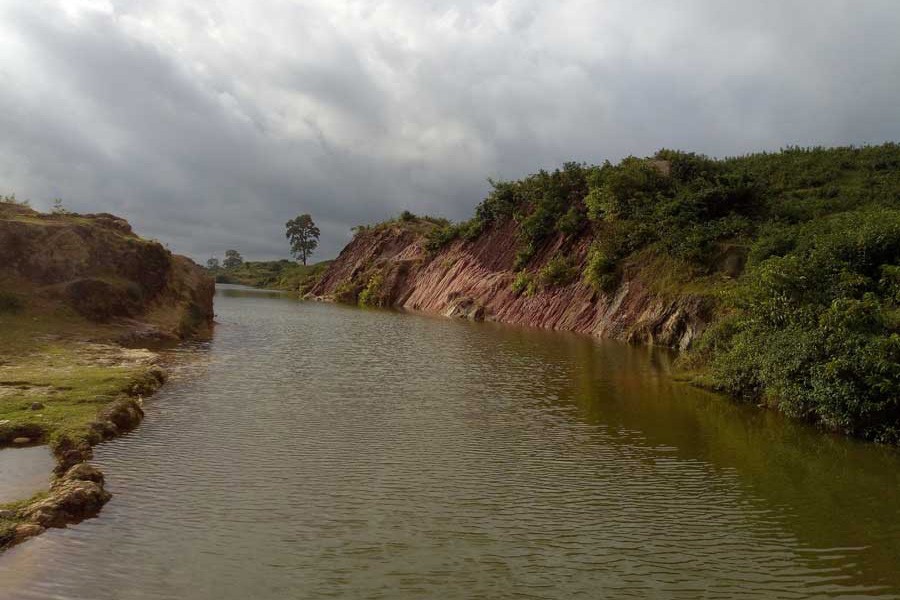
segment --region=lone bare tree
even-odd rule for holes
[[[320,233],[309,214],[302,214],[290,220],[286,223],[286,238],[290,241],[292,254],[306,265],[309,258],[317,247]]]

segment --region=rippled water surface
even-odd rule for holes
[[[66,530],[55,530],[0,556],[0,598],[154,599],[423,598],[716,598],[897,597],[900,592],[900,462],[898,452],[828,436],[674,382],[665,375],[669,354],[562,334],[318,304],[230,288],[219,290],[216,308],[220,323],[212,343],[180,352],[173,380],[149,402],[147,419],[136,432],[98,448],[95,456],[116,496],[99,517]]]

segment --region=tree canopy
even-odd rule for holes
[[[286,223],[286,238],[290,241],[292,254],[306,266],[308,259],[314,252],[318,245],[318,239],[320,235],[320,231],[313,221],[310,214],[302,214],[290,220]]]
[[[243,263],[243,259],[239,252],[233,249],[230,249],[225,251],[225,258],[223,262],[223,266],[227,269],[233,268],[238,266]]]

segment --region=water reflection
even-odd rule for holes
[[[742,407],[672,381],[666,375],[670,353],[599,342],[579,336],[299,302],[279,296],[229,289],[217,297],[218,328],[214,340],[175,362],[183,369],[149,405],[148,419],[138,432],[99,448],[96,456],[117,496],[98,519],[36,539],[0,557],[1,598],[472,598],[723,597],[898,596],[900,458],[895,451],[826,436],[768,413]]]
[[[55,462],[52,455],[46,446],[31,446],[33,447],[17,448],[13,447],[0,450],[0,503],[12,502],[25,499],[38,492],[48,489],[50,474],[55,466]]]

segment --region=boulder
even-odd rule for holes
[[[452,318],[468,319],[474,321],[483,321],[485,317],[485,308],[472,299],[467,297],[461,297],[451,304],[449,308],[444,311],[444,316]]]
[[[62,527],[96,515],[111,496],[103,487],[103,475],[90,465],[76,465],[52,484],[48,496],[22,509],[19,514],[23,518],[44,528],[51,527]]]

